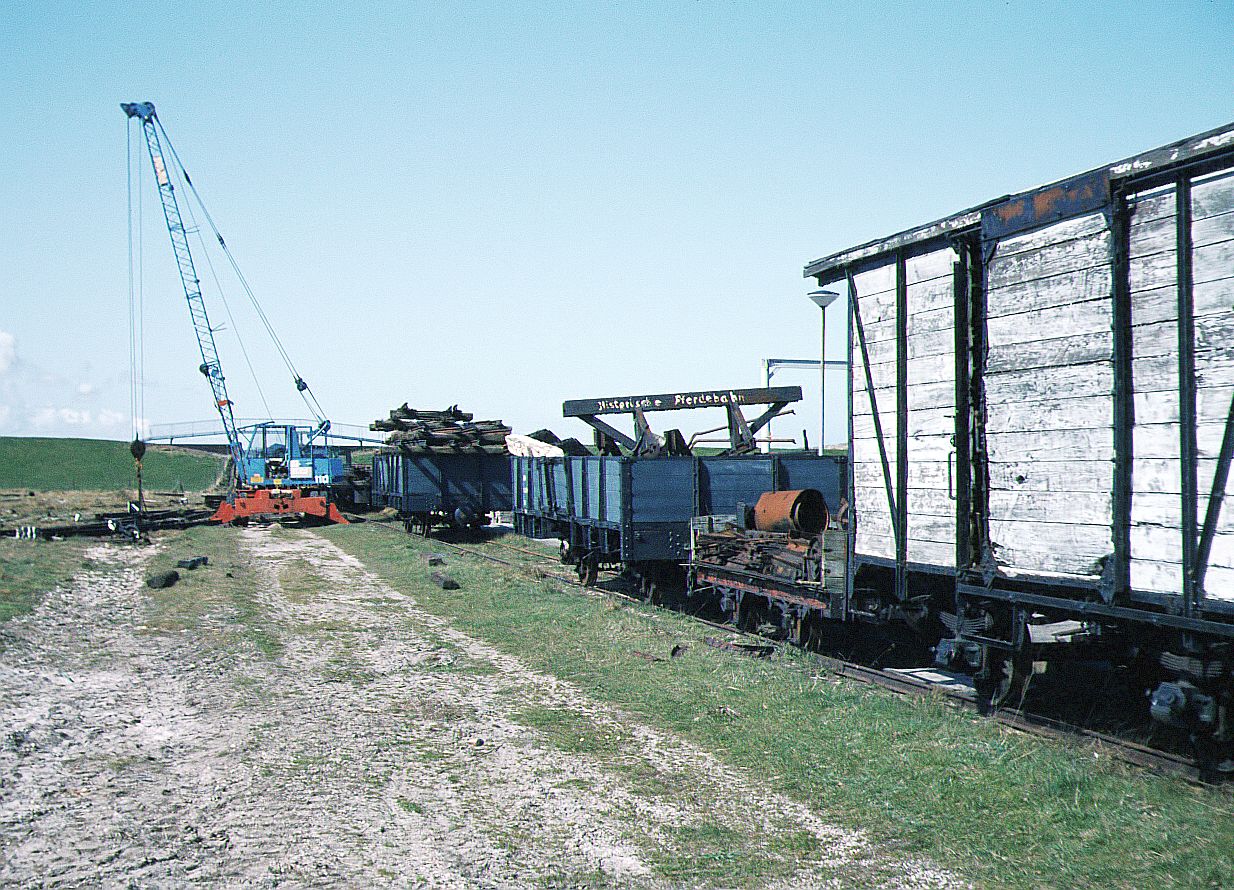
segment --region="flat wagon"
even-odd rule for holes
[[[371,485],[371,501],[375,508],[389,507],[398,511],[409,531],[426,533],[435,526],[452,526],[458,528],[473,528],[489,524],[493,512],[511,510],[510,468],[507,454],[478,451],[438,452],[394,448],[380,451],[374,455]]]
[[[909,615],[933,611],[946,627],[940,655],[975,668],[985,691],[1004,690],[1044,653],[1094,652],[1132,664],[1146,678],[1154,717],[1224,743],[1234,738],[1231,678],[1234,660],[1234,517],[1225,506],[1234,436],[1234,134],[1232,125],[811,262],[804,275],[848,295],[850,330],[849,597],[867,608]]]

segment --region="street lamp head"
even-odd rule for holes
[[[824,310],[841,295],[837,292],[823,289],[814,291],[807,294],[810,300],[816,304],[819,308]]]

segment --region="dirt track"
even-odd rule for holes
[[[951,886],[959,883],[938,869],[876,850],[862,837],[827,824],[806,807],[762,790],[707,754],[599,704],[568,683],[528,671],[519,661],[451,628],[369,574],[356,560],[310,533],[249,529],[240,534],[266,636],[226,645],[242,616],[226,608],[207,610],[190,630],[148,626],[153,592],[142,586],[150,552],[103,544],[90,554],[100,566],[50,596],[35,613],[4,624],[0,672],[0,880],[8,884],[155,886],[184,884],[365,886],[387,884],[433,887],[677,886],[656,864],[657,851],[672,850],[679,827],[706,820],[745,833],[810,835],[809,852],[775,870],[782,886]],[[651,776],[641,783],[589,756],[553,745],[522,719],[529,709],[569,712],[628,740],[626,758]]]

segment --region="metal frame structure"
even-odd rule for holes
[[[726,411],[730,447],[724,454],[744,454],[757,450],[755,435],[789,404],[802,399],[801,387],[768,387],[763,388],[701,391],[576,400],[563,402],[563,416],[577,418],[594,428],[597,450],[604,454],[615,455],[617,445],[624,447],[635,457],[651,457],[662,453],[665,442],[653,433],[646,418],[648,412],[721,407]],[[610,414],[632,414],[637,437],[624,434],[597,416]],[[767,409],[754,420],[747,420],[741,410],[742,405],[769,405]]]

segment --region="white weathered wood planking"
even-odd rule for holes
[[[1103,214],[1097,213],[1068,219],[1047,227],[1005,239],[998,244],[996,257],[1004,258],[1062,244],[1100,234],[1106,231],[1107,224]]]
[[[1000,521],[1032,523],[1039,522],[1053,522],[1066,524],[1102,526],[1108,534],[1112,521],[1112,499],[1109,491],[1095,492],[1060,492],[991,490],[989,497],[990,516]]]
[[[954,333],[954,306],[949,304],[932,309],[924,310],[913,310],[910,303],[910,312],[908,326],[908,337],[918,334],[944,330]]]
[[[995,254],[988,271],[988,350],[986,374],[987,443],[990,460],[989,516],[996,559],[1010,569],[1096,576],[1112,549],[1113,431],[1112,298],[1111,237],[1103,214],[1091,214],[1050,226],[1008,242],[1025,250],[1003,253],[1006,243]],[[1020,311],[1027,301],[1038,308]]]
[[[1134,396],[1134,414],[1138,432],[1139,426],[1175,423],[1179,421],[1178,393],[1156,391],[1144,392],[1137,391]],[[1197,420],[1199,424],[1212,423],[1225,423],[1231,400],[1234,395],[1234,386],[1224,385],[1206,387],[1197,391]]]
[[[1026,370],[986,375],[987,412],[992,415],[1002,412],[1004,405],[1017,401],[1072,399],[1079,397],[1112,394],[1113,370],[1110,362],[1099,362],[1082,365],[1070,365],[1044,369],[1035,368]],[[1086,418],[1076,417],[1076,427],[1089,425]]]
[[[897,335],[897,331],[894,318],[870,321],[865,320],[863,305],[862,328],[868,348],[871,344],[889,341],[894,343]],[[860,353],[860,343],[854,326],[854,348]]]
[[[908,562],[932,566],[955,566],[955,547],[954,538],[945,542],[938,542],[918,539],[911,536],[911,525],[907,556]]]
[[[896,270],[894,261],[888,261],[887,263],[869,268],[858,273],[853,276],[853,281],[859,296],[889,292],[894,292]]]
[[[1077,417],[1082,418],[1093,428],[1113,427],[1113,402],[1109,396],[1103,394],[1095,396],[1039,400],[1028,402],[1015,402],[1001,406],[999,411],[987,418],[986,433],[1033,432],[1074,428]]]
[[[1170,250],[1137,257],[1128,262],[1128,277],[1130,290],[1134,293],[1174,284],[1177,273],[1177,263],[1176,252],[1172,247]]]
[[[1003,256],[1000,249],[996,251],[987,268],[987,286],[992,293],[1004,285],[1015,284],[1088,268],[1108,267],[1110,262],[1111,238],[1102,218],[1102,227],[1099,233],[1049,244],[1023,252]],[[1044,235],[1066,223],[1060,223],[1042,230],[1038,234]]]
[[[1108,426],[1089,429],[1078,429],[1070,428],[1055,430],[991,433],[987,434],[988,451],[992,462],[1085,460],[1092,461],[1113,461],[1113,429]]]
[[[952,408],[955,403],[955,386],[953,380],[944,380],[939,382],[923,383],[915,383],[910,381],[907,390],[907,402],[910,410],[940,408]]]
[[[1129,196],[1128,203],[1133,223],[1142,223],[1154,220],[1164,216],[1173,216],[1176,212],[1176,199],[1174,185],[1167,185]]]
[[[1195,284],[1225,279],[1229,278],[1234,271],[1234,241],[1227,240],[1214,244],[1210,244],[1193,249],[1192,278]]]
[[[1059,522],[1028,522],[992,520],[990,524],[990,536],[996,561],[1005,566],[1022,570],[1054,572],[1090,578],[1101,575],[1103,563],[1114,552],[1110,528],[1096,525],[1078,525]]]
[[[1160,216],[1148,221],[1142,221],[1134,217],[1129,229],[1128,254],[1133,261],[1159,253],[1171,252],[1175,249],[1177,236],[1177,217],[1172,214],[1167,216]]]
[[[1181,503],[1179,495],[1134,491],[1132,495],[1131,515],[1133,524],[1152,525],[1176,528],[1180,527]],[[1216,532],[1234,532],[1234,511],[1227,503],[1220,512],[1216,526]],[[1207,491],[1199,490],[1196,522],[1201,524],[1206,513],[1208,500]]]
[[[952,267],[958,256],[954,250],[948,248],[909,258],[905,262],[906,274],[906,284],[910,289],[919,282],[946,277],[949,281],[952,273]]]
[[[998,316],[987,318],[987,334],[991,346],[1033,342],[1042,339],[1108,332],[1112,330],[1112,308],[1109,295],[1108,271],[1105,293],[1101,298],[1012,314],[1005,311]]]
[[[1136,458],[1151,459],[1179,460],[1180,439],[1179,426],[1176,422],[1138,425],[1134,428],[1133,453]],[[1225,428],[1224,418],[1221,422],[1205,422],[1196,425],[1197,455],[1202,459],[1214,458],[1218,456]],[[1228,410],[1229,399],[1227,394],[1225,401]]]
[[[940,432],[953,433],[955,409],[951,407],[928,408],[909,411],[908,432],[909,436],[936,434]],[[875,432],[872,413],[853,417],[853,428],[854,438],[869,438],[874,436]],[[893,442],[895,438],[893,430],[890,437]],[[884,428],[884,436],[888,435],[888,430]],[[891,420],[894,422],[894,413]]]
[[[1178,360],[1176,356],[1151,356],[1144,358],[1132,358],[1133,379],[1136,392],[1177,391],[1178,383]],[[1200,389],[1223,388],[1234,378],[1234,350],[1210,350],[1196,349],[1195,385]]]
[[[953,455],[955,451],[949,432],[938,434],[924,434],[908,437],[908,446],[909,476],[912,477],[912,462],[917,461],[925,461],[946,462],[949,455]]]
[[[1201,220],[1234,211],[1234,174],[1226,172],[1208,179],[1195,181],[1191,187],[1192,217],[1193,221]]]
[[[1178,595],[1182,587],[1181,564],[1132,559],[1130,565],[1130,582],[1133,589],[1143,591]],[[1205,583],[1206,599],[1222,602],[1234,601],[1234,569],[1211,565],[1206,572]]]
[[[954,547],[955,535],[955,516],[946,517],[918,514],[909,517],[909,540],[932,541],[938,543],[949,543]],[[890,539],[894,537],[891,521],[886,516],[868,512],[858,515],[859,528],[863,528],[870,534]],[[955,565],[950,560],[944,565]]]
[[[1234,211],[1228,211],[1222,214],[1199,220],[1193,220],[1191,240],[1194,247],[1202,247],[1234,239]]]
[[[1182,564],[1182,543],[1181,532],[1176,528],[1140,524],[1131,526],[1130,533],[1132,558],[1145,561]],[[1234,569],[1234,533],[1215,534],[1210,552],[1209,567],[1217,566]]]
[[[1025,369],[1056,367],[1112,360],[1113,354],[1113,333],[1107,330],[1096,333],[1075,335],[1023,343],[1001,345],[989,348],[986,364],[987,373],[995,373]]]
[[[1111,280],[1109,268],[1102,266],[1048,276],[1031,281],[1007,284],[1000,287],[996,303],[987,307],[987,316],[993,318],[1052,308],[1088,301],[1108,298],[1111,291]]]
[[[895,548],[894,539],[889,535],[880,533],[866,527],[859,519],[856,529],[855,553],[860,556],[871,556],[891,559],[895,559]]]
[[[1151,493],[1180,494],[1181,490],[1181,461],[1176,458],[1153,458],[1135,457],[1132,462],[1132,491]],[[1210,458],[1202,458],[1197,463],[1196,469],[1197,481],[1197,493],[1202,494],[1211,493],[1217,460]],[[1234,474],[1227,479],[1226,490],[1227,496],[1234,495]]]
[[[1022,460],[1009,462],[992,462],[988,464],[990,486],[994,489],[1009,491],[1094,492],[1108,492],[1112,483],[1114,467],[1112,461],[1069,460],[1059,461],[1033,461]]]
[[[949,266],[945,277],[931,279],[909,285],[906,290],[906,298],[911,327],[911,318],[917,314],[954,306],[954,280]]]

